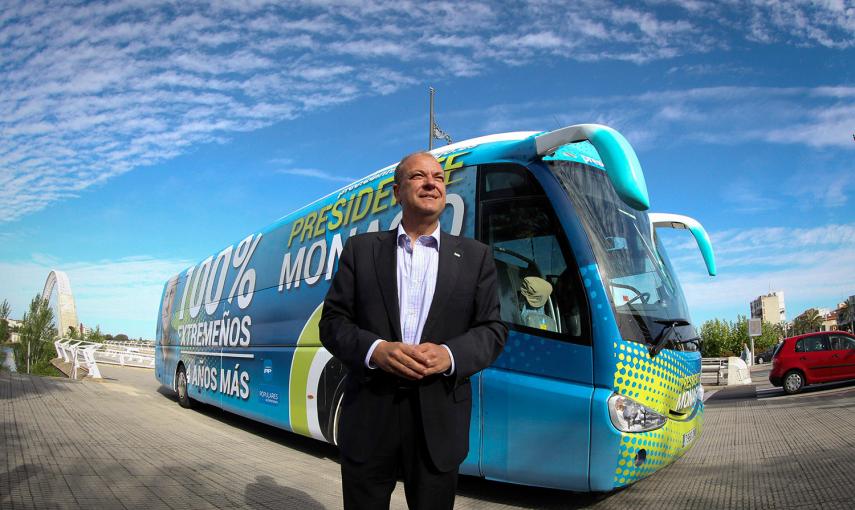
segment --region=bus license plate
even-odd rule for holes
[[[687,433],[683,435],[683,447],[687,446],[689,444],[694,440],[696,432],[696,429],[693,429]]]

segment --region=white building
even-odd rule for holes
[[[759,318],[768,323],[773,324],[786,323],[786,316],[784,296],[784,291],[776,291],[765,295],[760,296],[750,303],[751,318]]]
[[[10,335],[9,341],[15,343],[20,341],[19,333],[11,330],[19,328],[20,327],[21,321],[9,318],[7,318],[7,324],[9,329]]]
[[[855,295],[852,295],[844,302],[838,305],[837,313],[837,329],[851,332],[855,331]]]

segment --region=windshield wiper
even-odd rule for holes
[[[632,304],[628,303],[626,305],[630,312],[632,317],[636,323],[644,338],[645,342],[649,343],[653,341],[648,328],[642,315],[642,314],[635,309]]]
[[[690,343],[695,342],[693,343],[697,343],[702,339],[698,336],[697,336],[690,338],[681,340],[671,341],[671,344],[679,345],[682,344]]]
[[[651,358],[655,357],[664,347],[669,341],[672,332],[675,332],[677,327],[690,325],[689,320],[678,318],[673,319],[659,320],[653,321],[664,326],[650,348],[650,354]],[[677,343],[684,343],[690,341],[694,341],[694,339],[684,340],[679,337]]]

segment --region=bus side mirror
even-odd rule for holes
[[[563,145],[588,140],[594,147],[602,159],[607,174],[616,192],[624,202],[634,209],[642,211],[649,209],[649,197],[645,179],[640,163],[634,150],[627,140],[617,131],[606,126],[595,124],[579,124],[534,136],[536,152],[541,157],[548,154]]]
[[[658,228],[688,229],[694,237],[700,250],[710,276],[715,276],[717,271],[714,253],[710,239],[704,227],[696,220],[688,216],[666,213],[649,213],[648,215],[651,225],[651,229]]]

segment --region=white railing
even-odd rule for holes
[[[727,380],[726,378],[728,366],[728,358],[702,358],[702,366],[701,377],[710,377],[714,376],[716,381],[715,385],[721,385],[723,377],[726,385]]]
[[[129,340],[125,341],[113,340],[104,341],[105,346],[110,347],[128,347],[137,348],[145,351],[150,350],[153,354],[154,350],[154,342],[149,341]]]
[[[60,339],[54,342],[58,357],[62,358],[65,362],[71,364],[71,379],[77,379],[77,373],[79,368],[84,367],[88,372],[90,377],[97,378],[102,378],[95,357],[95,351],[102,346],[102,344],[85,341],[69,339]]]
[[[97,350],[95,353],[99,362],[124,366],[131,366],[145,368],[154,368],[155,360],[154,352],[145,352],[149,349],[127,346],[108,344]]]

